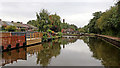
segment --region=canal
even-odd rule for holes
[[[120,64],[120,49],[119,49],[112,45],[106,42],[101,39],[94,37],[86,37],[82,36],[84,37],[66,37],[58,39],[53,40],[50,42],[46,42],[42,44],[37,45],[29,47],[23,48],[18,49],[7,52],[3,52],[2,55],[2,66],[119,66]]]

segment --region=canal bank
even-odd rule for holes
[[[119,48],[120,48],[120,38],[116,37],[114,37],[103,35],[94,35],[102,39],[115,46]]]
[[[109,43],[110,44],[111,44],[119,48],[120,48],[120,38],[116,37],[109,36],[105,35],[93,34],[85,34],[81,36],[94,36],[99,38]]]

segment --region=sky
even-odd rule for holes
[[[36,12],[38,12],[42,9],[47,9],[50,13],[51,14],[57,13],[61,18],[62,19],[60,20],[65,19],[66,22],[70,24],[74,24],[79,27],[82,27],[88,24],[90,20],[91,19],[93,18],[92,13],[99,11],[105,12],[103,11],[105,11],[115,4],[117,2],[114,0],[0,0],[0,19],[2,19],[4,21],[13,21],[17,22],[18,21],[22,22],[26,24],[29,20],[35,20],[36,18]]]

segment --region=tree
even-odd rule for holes
[[[120,25],[120,17],[118,13],[118,9],[119,10],[117,5],[114,6],[102,13],[103,12],[97,12],[93,13],[93,17],[94,15],[93,19],[91,19],[88,25],[84,27],[84,30],[87,32],[101,34],[107,35],[120,37],[120,30],[119,32],[120,28],[119,29]]]
[[[35,20],[31,20],[26,23],[29,24],[30,24],[36,27],[37,27],[37,22]]]
[[[99,12],[97,12],[93,13],[93,17],[94,15],[93,19],[91,19],[88,25],[88,26],[87,30],[89,27],[89,32],[92,33],[100,33],[100,31],[96,24],[98,19],[101,17],[102,13],[100,10]]]
[[[110,35],[114,36],[117,35],[120,29],[119,26],[120,28],[120,23],[119,25],[120,19],[118,18],[120,18],[117,12],[118,9],[116,8],[119,6],[115,6],[113,7],[112,7],[108,10],[102,14],[101,18],[98,19],[97,24],[100,29],[102,32],[102,34]]]
[[[78,28],[76,25],[72,24],[68,26],[70,27],[68,28],[71,28],[75,30],[79,29]]]
[[[85,30],[83,28],[79,28],[78,31],[81,33],[85,33]]]
[[[5,26],[2,26],[1,29],[3,32],[5,30]]]
[[[43,9],[42,9],[40,13],[36,15],[37,17],[37,24],[40,24],[38,26],[40,31],[46,31],[48,29],[46,28],[48,23],[49,23],[49,12],[47,10]]]
[[[36,13],[36,15],[37,19],[35,20],[31,20],[26,23],[29,24],[30,24],[37,27],[39,30],[40,31],[45,32],[49,29],[50,29],[55,32],[61,32],[62,29],[73,28],[71,29],[77,30],[77,26],[73,24],[69,25],[71,24],[66,23],[62,22],[64,23],[61,22],[61,17],[55,13],[56,14],[50,14],[47,10],[43,9],[38,13]]]
[[[56,32],[61,31],[61,27],[60,26],[61,22],[60,18],[61,20],[60,15],[59,17],[56,13],[54,14],[49,16],[49,18],[51,22],[50,25],[51,23],[52,27],[50,29]]]

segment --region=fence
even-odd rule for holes
[[[26,38],[29,39],[36,38],[34,39],[38,38],[42,38],[43,34],[44,33],[38,32],[27,32],[26,34]]]
[[[29,45],[38,43],[42,42],[42,38],[43,34],[42,32],[28,32],[26,33],[27,43],[25,44]]]

